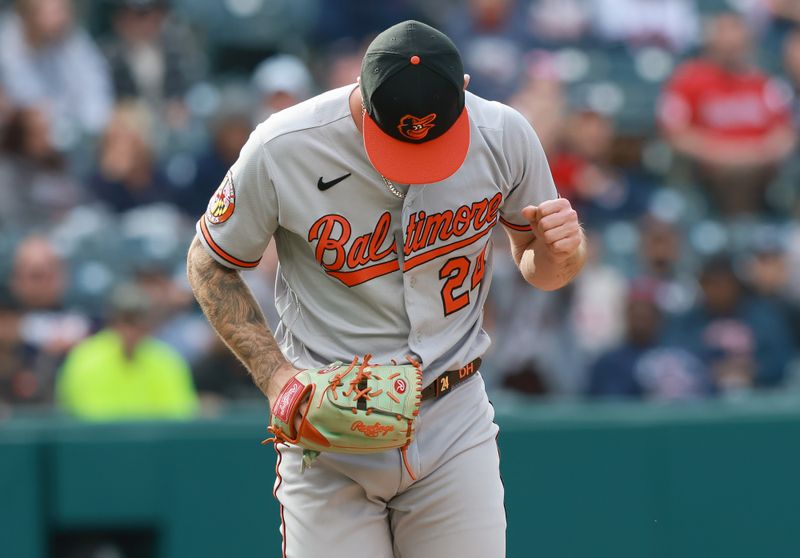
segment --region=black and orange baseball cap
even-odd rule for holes
[[[454,174],[464,162],[470,143],[470,122],[465,103],[463,62],[455,44],[443,33],[421,22],[410,20],[393,26],[378,35],[369,46],[362,62],[360,84],[365,111],[363,121],[364,143],[368,159],[381,175],[394,182],[406,184],[422,184],[439,182]]]

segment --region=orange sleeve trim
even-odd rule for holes
[[[513,230],[528,232],[531,232],[531,228],[530,224],[522,225],[518,225],[507,221],[500,216],[500,220],[503,225]]]
[[[227,262],[239,267],[246,268],[254,268],[260,263],[261,258],[255,261],[246,261],[238,259],[229,254],[215,243],[209,232],[204,217],[201,217],[199,222],[201,231],[206,242],[214,253]]]

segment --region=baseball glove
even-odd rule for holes
[[[275,436],[262,443],[276,442],[296,445],[304,449],[303,466],[309,466],[322,450],[337,453],[369,453],[398,449],[402,451],[404,463],[411,477],[415,478],[406,458],[406,449],[413,439],[415,422],[421,402],[422,371],[418,363],[409,358],[410,364],[375,365],[370,363],[370,355],[366,355],[360,362],[358,356],[347,365],[339,361],[322,368],[304,370],[295,375],[284,387],[273,405],[269,431]],[[302,404],[307,398],[308,404],[298,429],[294,428],[295,418]]]

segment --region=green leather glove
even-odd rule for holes
[[[406,364],[374,365],[369,362],[370,354],[360,361],[357,356],[350,364],[337,362],[322,368],[304,370],[295,375],[284,387],[273,404],[269,430],[275,437],[264,441],[297,445],[304,449],[304,464],[309,465],[321,451],[339,453],[369,453],[401,448],[409,474],[414,477],[405,457],[405,449],[413,439],[415,422],[421,402],[422,371],[417,363]],[[295,418],[304,400],[309,402],[298,429],[294,429]]]

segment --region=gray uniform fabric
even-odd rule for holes
[[[497,558],[505,556],[505,515],[503,503],[504,491],[499,472],[499,457],[496,442],[497,430],[481,377],[477,374],[440,401],[423,403],[417,434],[409,449],[409,458],[418,480],[414,483],[405,472],[399,451],[365,455],[321,454],[317,463],[300,475],[301,450],[295,447],[275,446],[280,455],[275,493],[282,506],[282,532],[286,558],[349,558],[365,556],[377,558],[430,558],[434,557]]]
[[[396,185],[407,196],[403,200],[392,194],[367,159],[360,134],[351,116],[348,100],[355,84],[325,93],[272,116],[255,130],[197,226],[198,236],[215,260],[228,267],[245,269],[256,266],[271,237],[275,238],[280,265],[276,282],[276,306],[281,320],[274,334],[286,358],[301,370],[371,352],[378,363],[410,355],[422,362],[425,386],[443,371],[460,368],[485,352],[491,341],[482,328],[482,312],[492,275],[491,230],[499,223],[516,230],[530,230],[520,210],[558,196],[540,143],[529,123],[512,108],[466,93],[466,105],[471,120],[471,143],[464,165],[447,180],[428,185]],[[322,455],[311,468],[300,474],[300,449],[280,446],[276,490],[285,523],[285,552],[290,558],[371,556],[424,557],[437,556],[504,557],[505,517],[493,418],[482,380],[476,376],[441,399],[423,403],[416,439],[409,448],[411,465],[419,477],[414,483],[403,469],[399,451],[368,455]]]
[[[275,237],[280,264],[276,285],[276,305],[281,319],[275,335],[286,357],[298,368],[316,367],[371,351],[375,363],[412,355],[423,363],[425,385],[445,370],[458,368],[484,353],[491,341],[480,326],[492,270],[490,231],[500,221],[523,228],[522,208],[557,196],[541,145],[527,121],[512,108],[468,94],[466,103],[472,123],[470,149],[465,163],[453,176],[437,184],[408,186],[405,201],[393,196],[366,157],[361,139],[350,114],[348,97],[354,86],[346,86],[324,94],[276,114],[256,128],[229,174],[235,194],[235,208],[227,220],[217,224],[205,220],[198,223],[198,235],[218,262],[237,269],[252,266],[259,260],[271,237]],[[317,181],[330,182],[350,172],[348,178],[321,192]],[[455,301],[447,308],[443,299],[448,296]]]

